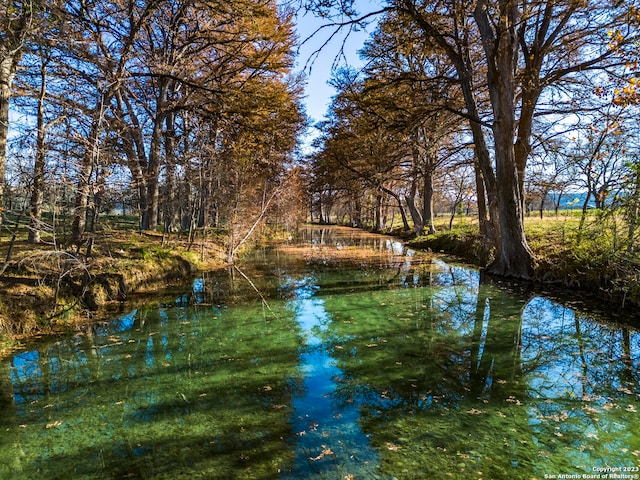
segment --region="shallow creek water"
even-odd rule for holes
[[[478,271],[412,251],[390,238],[335,228],[313,228],[302,231],[300,242],[261,250],[238,266],[201,276],[178,298],[163,305],[131,311],[75,335],[44,340],[0,363],[0,479],[92,479],[125,478],[184,479],[462,479],[637,478],[640,473],[640,333],[623,317],[610,318],[584,310],[569,302],[481,282]]]

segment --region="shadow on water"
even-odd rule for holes
[[[522,479],[590,475],[620,467],[625,475],[637,475],[640,462],[640,387],[640,336],[638,331],[536,294],[513,291],[482,282],[477,271],[408,250],[392,239],[339,228],[319,228],[302,231],[300,241],[260,251],[243,265],[201,276],[185,294],[161,308],[136,310],[78,335],[41,342],[37,349],[18,353],[0,365],[0,478],[22,479],[157,478],[337,479],[448,478]]]

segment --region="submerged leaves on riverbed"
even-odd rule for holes
[[[311,230],[306,240],[319,247],[304,257],[297,247],[261,252],[251,265],[206,275],[173,304],[157,309],[134,311],[81,335],[49,341],[0,365],[0,478],[284,478],[295,479],[488,478],[530,479],[548,475],[588,473],[602,465],[639,465],[640,334],[635,330],[607,322],[542,297],[513,292],[480,282],[478,272],[408,251],[384,236],[373,247],[375,254],[349,254],[349,258],[328,257],[327,249],[348,250],[358,237],[334,237],[335,231]]]

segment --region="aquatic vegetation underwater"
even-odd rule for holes
[[[397,478],[512,479],[551,478],[563,475],[598,475],[612,468],[636,476],[640,462],[640,387],[640,335],[636,330],[541,296],[523,294],[481,282],[477,271],[411,252],[394,245],[376,244],[378,255],[335,258],[321,247],[313,258],[292,252],[266,252],[240,268],[206,274],[173,303],[157,308],[133,311],[77,335],[46,340],[0,364],[0,479],[196,478],[389,479]]]

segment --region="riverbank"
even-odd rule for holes
[[[176,236],[164,237],[158,233],[140,233],[129,230],[105,230],[95,240],[90,258],[85,258],[86,247],[79,252],[68,249],[56,249],[45,243],[38,246],[28,245],[25,240],[14,243],[11,259],[0,279],[0,356],[20,346],[25,341],[36,336],[77,329],[88,322],[109,318],[122,308],[135,308],[136,303],[148,302],[148,297],[173,286],[181,286],[193,279],[198,272],[219,268],[225,265],[222,240],[212,235],[191,243],[185,238]],[[566,216],[541,220],[529,218],[526,223],[528,239],[537,259],[534,282],[545,287],[588,293],[590,297],[621,307],[640,306],[640,256],[636,253],[614,248],[613,237],[604,230],[599,233],[589,230],[578,231],[578,223],[574,217]],[[440,217],[437,234],[406,240],[409,247],[456,256],[481,268],[487,261],[474,220],[469,217],[457,218],[452,229],[448,229],[448,220]],[[9,240],[0,241],[0,252],[8,252]]]
[[[603,315],[563,296],[557,300],[519,287],[503,288],[505,281],[483,282],[477,271],[440,255],[412,251],[393,238],[345,227],[305,226],[297,238],[249,252],[235,268],[218,269],[196,282],[192,301],[171,305],[130,310],[78,334],[42,339],[0,364],[0,408],[3,412],[0,477],[21,480],[37,478],[193,477],[263,479],[268,478],[403,478],[417,471],[425,478],[539,478],[575,464],[573,472],[590,471],[597,464],[618,465],[640,453],[637,381],[640,371],[640,331],[623,324],[613,308]]]
[[[623,235],[625,231],[621,225],[606,223],[597,217],[590,218],[581,225],[579,216],[568,214],[558,216],[550,215],[543,219],[532,217],[524,218],[528,242],[536,258],[534,283],[583,292],[593,298],[621,307],[640,306],[640,255],[637,250],[631,249],[625,244]],[[440,218],[436,234],[412,239],[406,242],[413,248],[454,255],[480,267],[485,266],[489,259],[482,249],[477,223],[469,217],[459,217],[451,230],[447,228],[448,219]]]
[[[225,255],[220,242],[215,236],[190,242],[184,237],[167,237],[149,232],[141,233],[129,231],[105,231],[96,237],[91,248],[91,256],[86,257],[86,248],[56,248],[51,244],[29,245],[24,240],[0,242],[0,249],[5,255],[11,247],[11,254],[0,280],[0,357],[20,346],[24,341],[37,336],[73,330],[84,324],[108,317],[124,305],[134,308],[137,302],[148,301],[148,295],[189,282],[200,271],[223,267]]]

